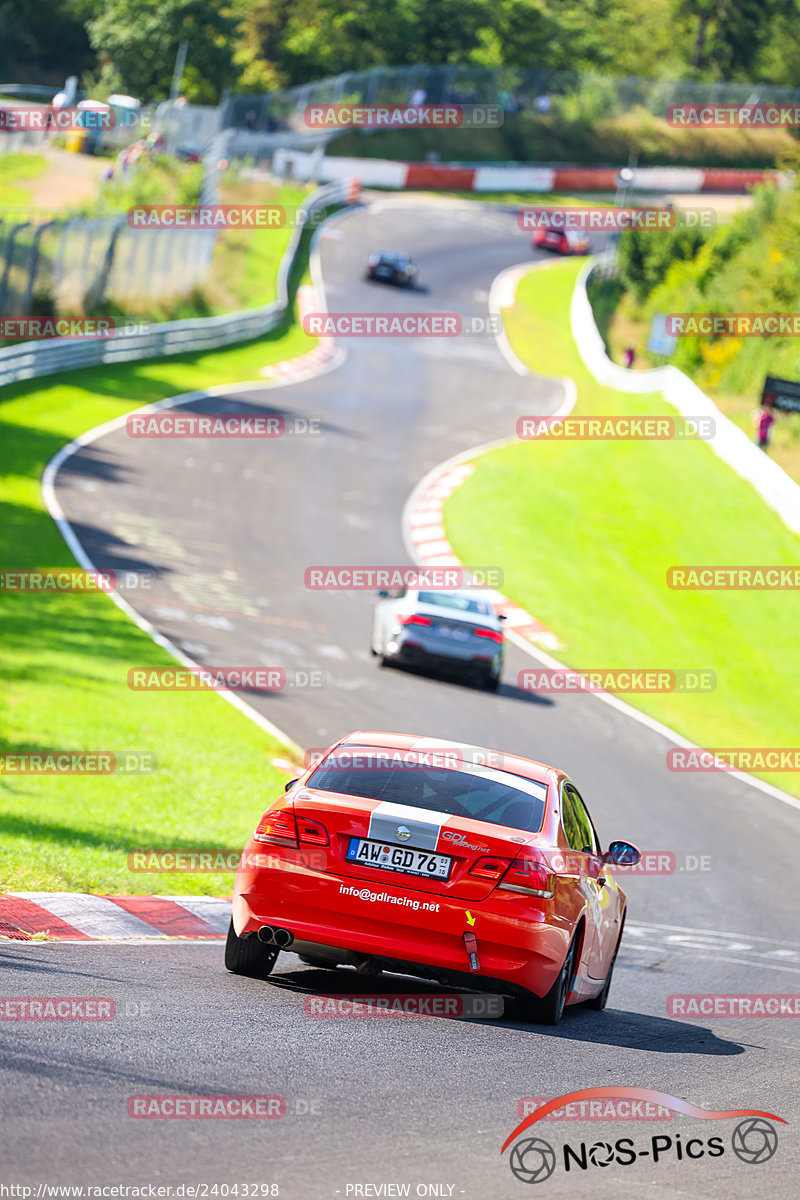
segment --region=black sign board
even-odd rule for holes
[[[765,380],[762,395],[761,403],[770,405],[776,410],[786,412],[800,412],[800,382],[786,380],[768,375]]]

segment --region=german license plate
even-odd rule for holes
[[[421,876],[446,880],[449,875],[452,860],[449,856],[397,846],[361,838],[351,838],[346,853],[347,861],[373,867]]]

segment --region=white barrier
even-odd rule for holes
[[[714,402],[681,370],[671,365],[645,370],[630,370],[612,362],[607,356],[603,340],[597,328],[587,292],[587,284],[591,273],[606,261],[602,255],[586,263],[578,277],[571,301],[571,329],[582,360],[597,381],[623,392],[640,394],[658,392],[685,417],[711,417],[715,432],[709,443],[718,456],[752,484],[770,507],[774,509],[794,532],[800,533],[800,487],[733,422],[723,414]]]
[[[476,167],[475,171],[472,190],[477,191],[499,192],[507,190],[541,192],[549,192],[554,190],[555,170],[548,167],[514,167],[508,168],[492,166]]]
[[[352,202],[355,182],[345,180],[314,192],[304,200],[300,208],[306,215],[306,221],[298,222],[279,266],[277,282],[277,299],[268,306],[207,318],[195,318],[147,325],[143,330],[120,331],[108,337],[79,339],[59,338],[24,343],[0,349],[0,386],[83,367],[160,357],[195,351],[209,350],[258,337],[276,327],[284,317],[289,302],[288,281],[305,223],[311,213],[330,205]]]

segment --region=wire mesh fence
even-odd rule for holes
[[[307,106],[340,103],[403,105],[424,94],[425,103],[498,104],[512,113],[536,106],[537,99],[547,98],[546,112],[572,119],[610,118],[638,108],[662,118],[670,105],[707,104],[741,105],[758,103],[793,104],[800,102],[800,90],[760,83],[738,83],[661,80],[554,71],[456,64],[437,66],[421,64],[398,68],[379,67],[369,71],[346,73],[320,81],[262,95],[235,95],[224,104],[223,127],[273,132],[304,130],[303,114]]]
[[[215,229],[131,228],[125,213],[64,218],[55,212],[7,206],[0,208],[0,316],[26,316],[31,314],[96,312],[109,301],[125,307],[188,295],[208,277],[218,234]],[[136,131],[163,127],[176,150],[190,134],[204,153],[201,204],[216,205],[219,197],[219,159],[223,150],[218,131],[219,111],[202,108],[198,113],[185,106],[162,105],[159,116],[138,121]],[[13,149],[23,148],[25,135],[14,133]],[[134,128],[132,124],[123,138],[129,144]]]

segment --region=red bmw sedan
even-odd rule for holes
[[[629,842],[613,842],[605,854],[581,795],[562,771],[524,758],[456,743],[388,733],[357,732],[335,744],[266,810],[243,853],[236,881],[224,964],[233,973],[266,978],[281,951],[290,949],[314,966],[354,965],[363,973],[402,972],[448,984],[517,997],[517,1011],[534,1021],[557,1025],[566,1005],[584,1003],[601,1010],[605,1005],[626,916],[626,896],[612,876],[613,865],[635,866],[641,855]]]

